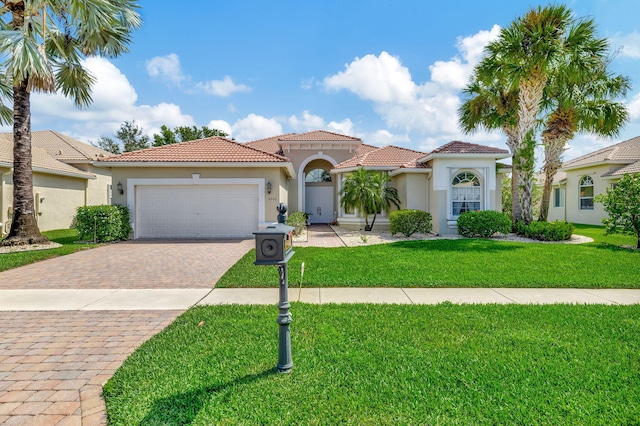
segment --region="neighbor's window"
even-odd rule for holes
[[[554,207],[556,208],[560,208],[564,207],[564,204],[565,192],[564,188],[554,188]]]
[[[458,216],[463,213],[469,211],[477,211],[481,209],[481,191],[480,182],[477,176],[470,172],[463,172],[456,175],[452,181],[452,212],[453,216]]]
[[[332,182],[332,179],[330,173],[323,169],[315,169],[307,173],[305,178],[305,182],[310,183]]]
[[[593,179],[589,176],[584,176],[580,179],[579,188],[579,206],[580,210],[594,210],[594,201],[593,203],[594,195],[594,184]]]

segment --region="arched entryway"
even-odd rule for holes
[[[313,159],[304,168],[304,188],[305,212],[310,215],[309,220],[311,224],[324,224],[333,222],[335,218],[335,186],[330,171],[334,165],[325,159]]]

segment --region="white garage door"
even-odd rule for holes
[[[196,185],[192,186],[136,186],[136,237],[141,238],[212,238],[251,237],[253,232],[258,229],[258,193],[257,185]]]

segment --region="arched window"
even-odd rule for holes
[[[456,175],[452,181],[452,213],[455,218],[466,211],[477,211],[481,209],[481,189],[480,182],[477,176],[470,172],[463,172]]]
[[[323,169],[318,168],[312,170],[308,173],[307,173],[305,178],[305,182],[310,183],[332,182],[332,178],[330,173]]]
[[[584,176],[580,179],[579,188],[579,206],[580,210],[594,210],[594,205],[593,201],[594,197],[594,184],[593,179],[589,176]]]

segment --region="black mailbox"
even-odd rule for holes
[[[277,223],[268,226],[267,228],[254,232],[256,245],[256,265],[275,265],[286,264],[294,254],[292,245],[293,241],[293,232],[294,228],[281,223]]]

